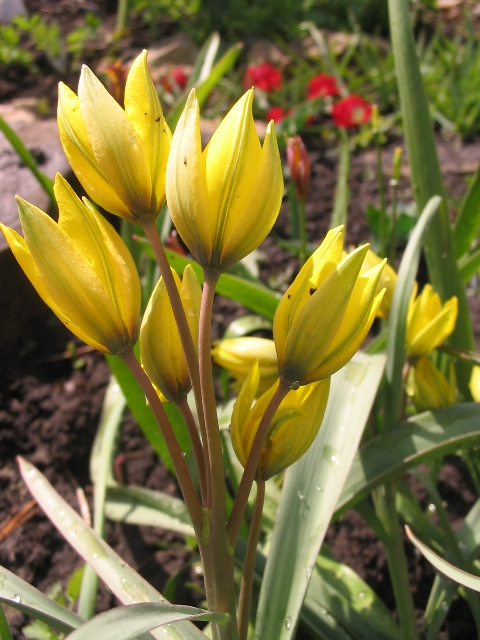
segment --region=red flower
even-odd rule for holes
[[[371,104],[365,101],[361,96],[351,95],[340,100],[333,105],[332,112],[332,116],[336,125],[340,127],[354,127],[366,123],[370,120],[372,109]]]
[[[335,77],[320,73],[309,81],[307,89],[307,99],[323,98],[331,96],[337,96],[340,94]]]
[[[269,121],[272,120],[276,123],[280,123],[288,114],[285,109],[279,106],[274,106],[267,112],[266,117],[267,122],[271,122]]]
[[[250,88],[252,85],[263,91],[268,92],[279,90],[282,85],[282,75],[280,70],[273,65],[267,62],[264,62],[256,66],[248,66],[242,81],[246,88]]]
[[[171,71],[171,76],[178,86],[178,87],[183,89],[186,86],[188,78],[185,72],[182,68],[178,67],[174,67]]]
[[[188,78],[186,74],[183,69],[178,67],[173,67],[167,75],[162,76],[160,79],[160,83],[163,89],[168,93],[172,93],[173,89],[172,84],[172,80],[176,88],[183,89],[187,82]]]

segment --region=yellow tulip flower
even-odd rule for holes
[[[415,358],[430,353],[444,342],[454,330],[458,311],[458,303],[455,295],[442,305],[439,295],[432,289],[431,284],[426,284],[420,295],[415,297],[416,287],[407,313],[406,344],[408,358]]]
[[[450,362],[448,381],[445,377],[431,362],[426,356],[421,356],[410,370],[407,382],[406,389],[407,395],[411,397],[413,403],[417,411],[422,411],[436,409],[455,404],[457,400],[457,390],[454,366]]]
[[[212,357],[215,362],[232,374],[237,382],[242,383],[247,377],[251,370],[254,363],[258,362],[260,374],[259,392],[262,393],[272,386],[278,378],[278,364],[274,340],[251,336],[244,336],[236,338],[225,339],[215,342],[212,349]]]
[[[266,480],[279,473],[299,459],[307,450],[315,439],[321,424],[327,403],[330,385],[330,377],[289,392],[281,403],[274,416],[263,448],[257,473],[257,480]],[[255,364],[241,389],[233,410],[230,430],[234,450],[241,464],[245,467],[257,431],[262,417],[278,385],[275,385],[262,395],[252,407],[260,379],[259,366]]]
[[[133,260],[127,248],[115,230],[86,199],[82,202],[63,178],[57,173],[54,190],[59,208],[58,224],[47,214],[21,198],[17,198],[24,237],[2,224],[1,228],[17,260],[41,297],[67,327],[78,337],[95,348],[113,354],[121,354],[127,346],[135,344],[137,338],[141,298],[139,277]]]
[[[62,144],[67,158],[83,187],[91,198],[109,212],[131,221],[136,222],[156,217],[165,199],[166,166],[171,140],[171,134],[162,112],[161,106],[147,67],[147,52],[143,51],[134,61],[127,78],[125,92],[125,109],[124,111],[87,66],[83,66],[77,95],[63,83],[59,84],[58,125]]]
[[[360,347],[372,324],[383,296],[383,291],[376,293],[377,284],[383,267],[383,262],[364,273],[360,274],[368,245],[359,247],[342,259],[343,239],[343,226],[329,231],[321,245],[307,261],[279,303],[274,319],[273,332],[279,363],[280,375],[291,383],[293,387],[303,385],[328,377],[346,364]]]
[[[249,90],[233,107],[221,123],[204,150],[201,146],[199,105],[193,89],[174,133],[167,168],[167,203],[177,231],[199,264],[204,268],[216,272],[223,272],[254,250],[267,236],[277,217],[283,193],[282,168],[273,123],[269,123],[263,146],[259,142],[252,115],[253,90]]]
[[[191,388],[187,364],[181,342],[170,301],[163,279],[161,277],[152,294],[144,316],[140,331],[140,351],[142,364],[152,383],[158,388],[168,401],[177,403]],[[195,346],[198,346],[198,332],[201,297],[201,287],[193,270],[189,264],[185,269],[182,280],[172,268],[172,274],[177,285]]]
[[[382,318],[388,318],[390,312],[397,279],[397,275],[395,271],[388,262],[385,262],[377,285],[377,293],[384,289],[385,291],[382,301],[377,311],[377,317]],[[369,249],[366,254],[362,268],[362,273],[383,262],[384,262],[379,256]]]

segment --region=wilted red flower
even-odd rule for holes
[[[188,77],[183,69],[179,67],[173,67],[170,71],[168,75],[165,75],[160,78],[160,83],[162,87],[167,93],[173,93],[172,80],[176,86],[181,89],[185,87],[187,83]]]
[[[310,159],[303,141],[299,135],[295,135],[292,137],[287,138],[286,156],[292,179],[296,187],[296,195],[298,199],[303,200],[307,198],[310,186],[310,172],[311,166]]]
[[[332,112],[332,116],[336,125],[340,127],[352,127],[367,123],[371,119],[372,108],[371,104],[364,100],[362,97],[353,94],[340,100],[333,105]]]
[[[279,106],[274,106],[267,112],[266,117],[268,123],[271,119],[276,123],[281,122],[288,114],[285,109]]]
[[[103,70],[109,80],[107,86],[108,90],[118,103],[123,107],[126,81],[128,70],[128,68],[119,58],[112,63],[106,65]]]
[[[338,96],[340,93],[335,77],[321,73],[320,73],[309,81],[307,88],[307,99],[323,98],[331,96]]]
[[[264,62],[255,66],[248,66],[242,81],[246,88],[255,87],[266,92],[276,91],[280,89],[282,85],[282,75],[280,70],[273,65],[267,62]]]

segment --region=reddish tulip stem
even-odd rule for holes
[[[205,503],[206,497],[206,472],[205,468],[203,447],[198,432],[194,417],[188,403],[186,396],[184,396],[177,404],[184,418],[191,441],[197,467],[201,493],[203,502]]]
[[[205,427],[202,394],[201,390],[198,358],[184,309],[177,287],[173,278],[165,251],[160,239],[154,220],[143,220],[143,228],[156,257],[173,310],[186,360],[196,404],[203,446],[206,449],[207,436]],[[208,469],[208,460],[207,453],[204,448],[204,467]],[[207,492],[208,490],[208,474],[207,476]]]
[[[239,640],[247,640],[254,576],[257,545],[261,528],[261,520],[265,497],[265,481],[259,481],[257,484],[257,492],[254,510],[250,527],[245,560],[239,597],[238,616]]]
[[[203,520],[203,510],[184,457],[171,424],[158,395],[145,372],[136,358],[131,346],[119,356],[129,368],[139,383],[152,409],[171,457],[183,496],[191,518],[197,536],[202,536]]]

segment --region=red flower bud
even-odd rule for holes
[[[286,153],[287,161],[290,171],[292,180],[294,181],[296,188],[296,195],[298,199],[305,201],[308,195],[310,184],[310,159],[304,144],[300,136],[296,135],[287,139],[287,146]]]

